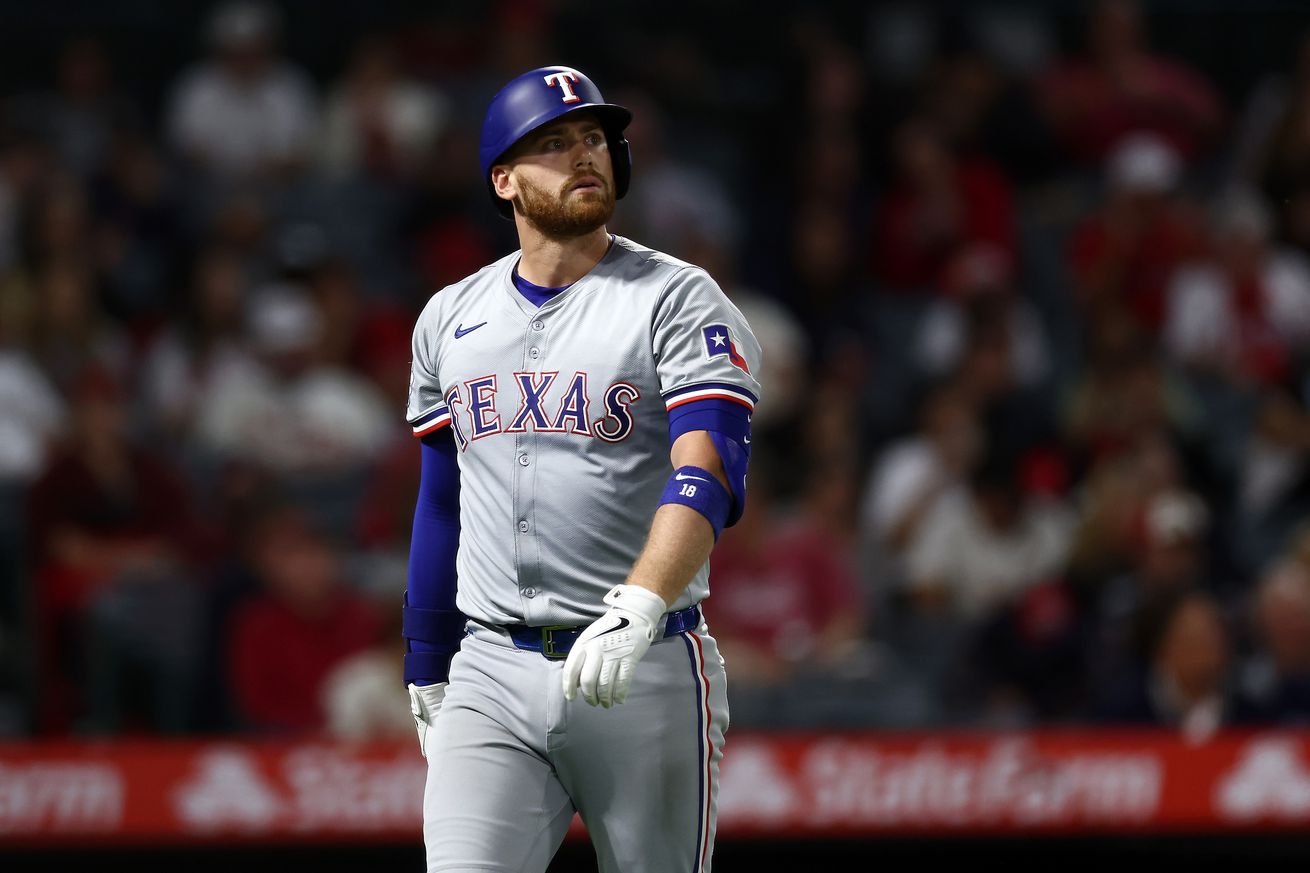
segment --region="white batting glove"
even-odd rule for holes
[[[442,706],[448,683],[444,682],[423,686],[412,684],[408,685],[411,709],[415,721],[421,752],[427,758],[426,742],[430,727],[434,726]]]
[[[611,605],[611,609],[584,630],[572,647],[564,665],[562,682],[565,699],[572,701],[580,688],[585,702],[607,708],[626,700],[636,666],[654,640],[659,620],[667,609],[663,597],[638,586],[623,584],[615,587],[604,598],[604,602]]]

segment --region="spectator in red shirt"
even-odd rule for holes
[[[712,555],[710,580],[712,595],[705,610],[721,648],[734,665],[734,681],[759,685],[784,683],[800,667],[821,670],[837,667],[850,653],[863,628],[863,612],[858,584],[848,560],[850,545],[827,520],[825,508],[851,480],[835,472],[812,476],[800,512],[790,518],[777,514],[762,463],[752,468],[749,505],[741,521],[726,533]]]
[[[1202,229],[1174,193],[1182,167],[1177,152],[1157,136],[1145,133],[1125,138],[1110,155],[1106,164],[1106,200],[1099,209],[1080,223],[1073,236],[1070,250],[1071,268],[1079,304],[1090,317],[1098,320],[1122,311],[1129,313],[1148,336],[1157,336],[1164,318],[1166,286],[1180,261],[1197,248]]]
[[[937,287],[954,255],[967,245],[992,243],[1010,263],[1016,260],[1015,223],[1010,185],[991,161],[981,156],[969,157],[954,155],[939,132],[926,121],[915,119],[903,124],[895,136],[895,176],[890,190],[876,212],[874,224],[875,275],[891,290],[920,291]]]
[[[1198,72],[1178,62],[1150,52],[1138,3],[1133,0],[1100,0],[1088,21],[1087,57],[1057,64],[1038,85],[1047,116],[1067,154],[1091,166],[1103,160],[1127,132],[1147,129],[1161,136],[1188,161],[1206,150],[1219,130],[1224,110],[1214,89]]]
[[[151,727],[167,730],[185,729],[189,704],[185,698],[191,629],[199,602],[189,569],[202,553],[206,539],[193,519],[192,506],[180,476],[155,454],[133,444],[127,437],[128,412],[117,382],[105,370],[86,370],[75,384],[73,438],[33,486],[27,502],[30,551],[42,641],[43,729],[62,730],[76,716],[85,730],[120,730],[129,714],[118,686],[130,666],[135,675],[147,674],[153,693],[147,716]]]
[[[381,623],[370,601],[350,590],[342,581],[339,560],[331,546],[295,509],[275,512],[264,522],[253,546],[254,565],[266,590],[236,611],[229,629],[228,661],[234,698],[242,721],[249,727],[265,731],[310,732],[326,729],[322,703],[322,682],[341,661],[372,646],[378,637]]]

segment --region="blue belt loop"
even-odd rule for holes
[[[516,647],[523,650],[538,652],[548,659],[564,659],[585,627],[563,625],[549,626],[508,625],[501,628],[506,631]],[[698,604],[667,614],[663,639],[697,628],[701,620]]]

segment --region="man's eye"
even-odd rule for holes
[[[598,134],[592,134],[587,137],[587,144],[593,146],[597,146],[603,143],[603,135],[596,133]]]
[[[545,145],[545,148],[552,150],[563,148],[563,141],[557,138],[548,140]]]

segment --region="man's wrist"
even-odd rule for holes
[[[662,595],[648,587],[630,582],[616,586],[605,596],[604,601],[609,605],[629,611],[646,619],[653,625],[669,610],[669,603]]]

